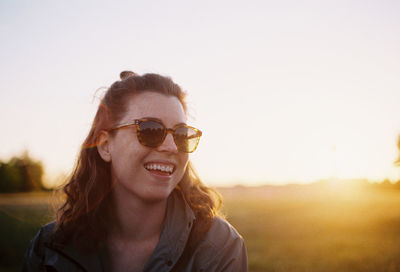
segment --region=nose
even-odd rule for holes
[[[161,152],[166,152],[177,153],[178,151],[177,147],[175,143],[172,135],[170,134],[172,133],[168,133],[165,138],[163,143],[156,149]]]

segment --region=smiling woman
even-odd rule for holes
[[[44,226],[32,241],[26,253],[23,266],[24,271],[152,271],[247,271],[247,257],[243,239],[230,224],[217,215],[221,200],[217,193],[202,183],[189,162],[189,154],[197,148],[202,132],[186,124],[186,112],[185,93],[169,78],[155,74],[137,75],[132,72],[122,72],[120,81],[115,82],[108,90],[99,106],[90,132],[83,144],[77,163],[69,181],[64,188],[67,199],[58,212],[57,221]]]

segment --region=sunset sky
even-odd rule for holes
[[[1,140],[0,157],[3,161],[27,149],[33,157],[43,161],[49,179],[71,170],[81,143],[88,132],[103,89],[117,80],[122,70],[132,70],[140,74],[152,72],[170,76],[187,91],[191,118],[188,122],[204,132],[198,149],[191,157],[200,176],[210,185],[306,183],[331,177],[346,178],[367,178],[373,181],[389,178],[393,181],[400,179],[400,169],[393,164],[399,154],[396,145],[400,128],[400,1],[232,1],[17,1],[5,0],[0,2],[0,92]]]

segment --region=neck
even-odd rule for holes
[[[110,234],[115,237],[116,236],[127,241],[142,241],[154,238],[159,236],[161,232],[166,211],[167,203],[167,199],[156,202],[146,202],[132,196],[131,194],[123,196],[123,194],[114,190],[112,194],[113,225]]]

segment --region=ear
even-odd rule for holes
[[[103,160],[107,162],[111,162],[112,157],[110,151],[110,143],[109,139],[110,137],[109,133],[105,131],[101,131],[99,137],[98,135],[97,144],[97,149],[100,156]]]

